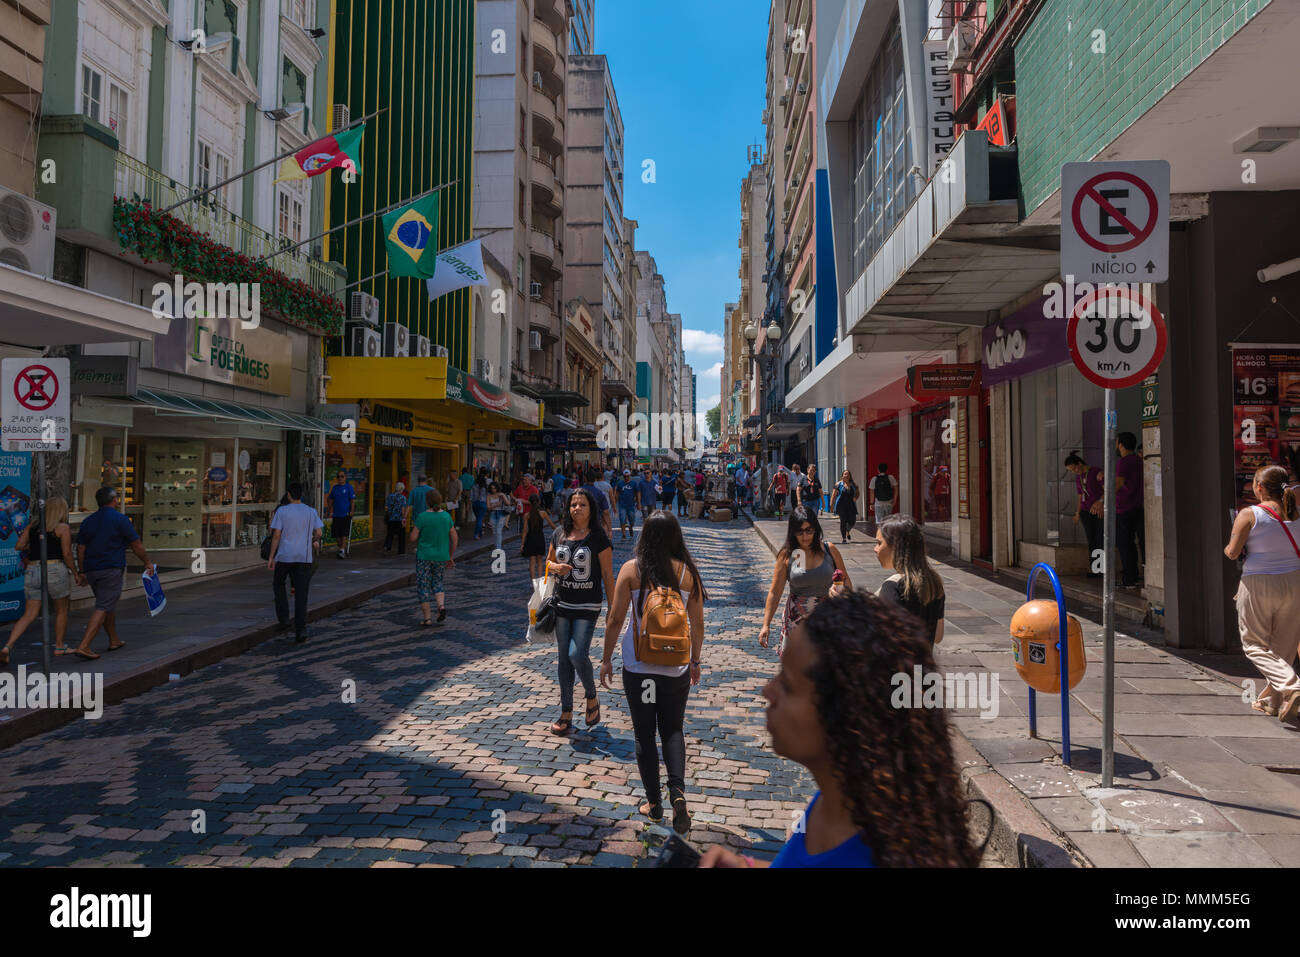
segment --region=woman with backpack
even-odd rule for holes
[[[543,524],[553,530],[556,526],[552,520],[548,511],[543,508],[539,496],[535,494],[530,497],[531,508],[523,519],[524,529],[523,539],[521,544],[520,555],[527,558],[529,562],[530,582],[543,577],[544,565],[548,550]]]
[[[823,540],[823,532],[817,517],[800,506],[792,511],[788,523],[786,540],[777,557],[775,570],[765,605],[764,621],[759,633],[760,647],[768,647],[771,624],[788,581],[791,593],[786,602],[777,650],[780,656],[796,625],[807,616],[818,603],[852,588],[842,557],[836,547]]]
[[[772,484],[772,491],[777,518],[782,517],[785,504],[785,499],[789,489],[789,477],[784,466],[780,466]]]
[[[846,468],[834,489],[830,509],[839,517],[842,544],[851,543],[851,532],[857,520],[857,502],[861,494],[852,477],[850,470]]]
[[[571,729],[575,676],[581,679],[586,697],[585,723],[589,729],[600,722],[600,707],[590,655],[594,628],[608,595],[613,595],[612,545],[600,521],[594,494],[585,486],[572,490],[561,523],[551,541],[545,571],[556,575],[557,618],[555,631],[558,647],[558,668],[562,715],[549,729],[557,736],[567,735]]]
[[[1259,504],[1239,511],[1224,555],[1233,560],[1245,556],[1236,600],[1243,653],[1267,680],[1264,688],[1251,705],[1254,710],[1300,727],[1300,679],[1293,665],[1300,642],[1300,510],[1295,489],[1286,487],[1288,472],[1284,466],[1274,465],[1258,469],[1253,480],[1253,492]]]
[[[774,860],[763,863],[715,844],[704,854],[699,867],[976,867],[980,856],[969,835],[970,822],[945,710],[938,708],[894,706],[895,675],[936,669],[932,652],[917,623],[898,608],[860,591],[821,604],[793,632],[778,673],[764,688],[773,752],[807,768],[818,787],[799,824]]]
[[[703,603],[708,596],[675,516],[667,510],[657,510],[649,516],[636,543],[635,556],[620,568],[607,621],[600,675],[603,686],[612,687],[614,640],[620,639],[623,668],[622,679],[634,730],[636,758],[647,800],[638,809],[654,823],[663,818],[656,730],[662,744],[674,830],[683,835],[689,832],[691,821],[685,797],[685,746],[683,728],[690,686],[699,683],[704,632]]]
[[[875,552],[882,567],[897,572],[882,584],[876,595],[901,606],[925,623],[927,636],[932,645],[942,641],[944,629],[945,596],[942,580],[927,560],[924,536],[920,525],[908,515],[891,515],[878,524]]]

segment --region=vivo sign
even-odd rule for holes
[[[982,340],[982,384],[985,388],[1068,362],[1070,358],[1066,335],[1066,320],[1059,318],[1044,317],[1045,305],[1049,300],[1045,297],[984,329]]]

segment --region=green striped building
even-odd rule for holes
[[[331,15],[330,85],[334,103],[346,105],[354,119],[387,107],[387,112],[368,121],[360,158],[361,176],[351,185],[331,176],[327,227],[344,223],[446,183],[455,184],[442,191],[437,248],[448,248],[472,239],[474,0],[333,0]],[[430,303],[421,280],[385,277],[353,287],[380,299],[383,322],[398,322],[448,349],[452,367],[469,369],[471,340],[471,291],[462,289]],[[325,257],[345,263],[351,284],[387,269],[381,220],[377,217],[331,234]]]

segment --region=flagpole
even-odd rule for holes
[[[457,184],[459,180],[453,180],[433,188],[417,196],[403,200],[386,207],[327,230],[322,233],[281,249],[257,260],[257,262],[264,262],[274,257],[301,247],[341,229],[349,227],[397,208],[408,205],[441,190]]]
[[[230,184],[297,153],[310,146],[348,130],[386,111],[389,108],[384,108],[357,119],[341,130],[332,131],[325,136],[315,140],[303,147],[296,147],[212,186],[188,196],[160,211],[165,214],[176,208],[197,200]]]
[[[388,274],[388,269],[370,276],[356,281],[336,291],[333,295],[337,295],[363,283],[384,277]]]

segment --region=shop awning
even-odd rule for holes
[[[133,402],[160,411],[213,418],[222,420],[247,422],[270,427],[305,432],[315,432],[335,435],[342,434],[340,430],[324,420],[285,411],[249,406],[223,401],[193,397],[153,390],[138,389],[132,398]]]
[[[35,348],[52,345],[147,341],[167,334],[171,319],[155,317],[150,309],[0,263],[0,341]]]

